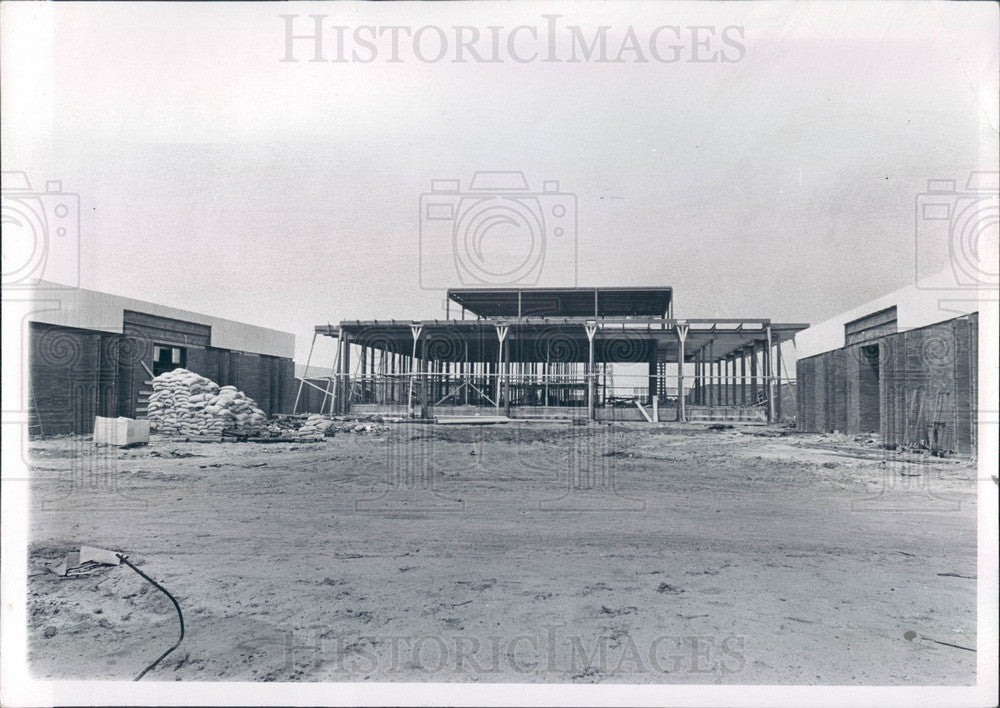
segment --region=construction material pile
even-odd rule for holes
[[[335,422],[322,414],[313,414],[308,417],[303,425],[296,431],[295,435],[299,440],[308,441],[318,441],[329,435],[333,435],[335,431]]]
[[[153,392],[149,399],[148,416],[152,430],[165,434],[198,437],[220,437],[225,429],[242,433],[256,433],[267,424],[267,415],[255,405],[255,401],[233,386],[220,386],[214,381],[182,368],[156,376],[153,380]]]

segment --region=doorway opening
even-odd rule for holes
[[[859,386],[860,408],[859,422],[860,432],[878,432],[880,428],[880,385],[879,344],[860,347],[859,366]]]
[[[154,345],[153,350],[153,370],[154,376],[180,368],[186,367],[186,348],[182,347],[167,345]]]

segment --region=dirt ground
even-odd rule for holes
[[[579,426],[551,423],[474,427],[399,424],[363,433],[344,432],[318,443],[185,443],[160,439],[134,450],[96,449],[83,437],[34,443],[29,572],[29,657],[36,677],[131,679],[177,639],[177,615],[165,597],[125,566],[103,568],[83,577],[62,578],[46,570],[80,543],[119,550],[174,594],[182,607],[187,634],[181,646],[147,676],[147,680],[212,680],[915,684],[972,684],[975,680],[976,600],[975,467],[970,461],[903,456],[879,449],[873,439],[797,434],[772,428],[626,424]]]

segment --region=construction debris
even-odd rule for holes
[[[436,416],[435,423],[441,425],[479,425],[502,424],[512,422],[508,416],[500,415],[483,415],[481,416]]]
[[[49,567],[50,571],[61,577],[70,577],[88,574],[102,567],[120,565],[120,560],[114,551],[84,545],[77,551],[71,551],[66,556],[57,566]]]
[[[153,392],[149,399],[148,414],[152,429],[162,434],[220,438],[224,430],[231,430],[241,433],[259,432],[267,423],[267,416],[254,401],[234,386],[220,386],[214,381],[182,368],[156,376],[153,380]]]

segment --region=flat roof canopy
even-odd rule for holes
[[[320,325],[315,328],[316,334],[334,337],[346,336],[352,344],[408,355],[412,354],[414,343],[414,328],[419,327],[416,355],[440,361],[496,361],[499,353],[499,342],[496,325],[509,324],[508,337],[511,361],[532,362],[584,362],[588,360],[589,346],[584,319],[525,318],[519,321],[506,323],[495,320],[435,320],[419,322],[382,321],[344,321],[338,325]],[[772,343],[787,342],[809,325],[798,323],[772,323],[768,320],[735,320],[643,318],[639,319],[619,318],[598,320],[595,338],[595,360],[599,362],[642,362],[656,356],[670,362],[675,362],[680,348],[677,326],[688,327],[685,342],[685,362],[703,356],[708,361],[714,362],[766,342],[769,327]]]
[[[474,315],[480,317],[662,317],[668,313],[672,298],[672,287],[598,287],[594,288],[464,288],[448,290],[448,298]]]

